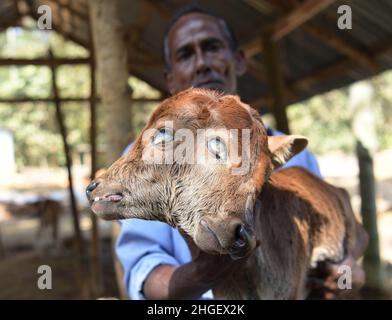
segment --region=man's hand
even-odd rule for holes
[[[219,255],[206,253],[199,249],[189,237],[183,234],[184,238],[187,242],[193,257],[192,261],[189,263],[177,268],[170,279],[169,290],[169,299],[197,299],[205,292],[218,286],[229,274],[238,269],[238,267],[244,263],[244,259],[247,259],[254,251],[244,258],[238,260],[234,260],[227,254]]]
[[[353,295],[357,293],[361,289],[365,282],[365,274],[362,267],[356,262],[352,255],[350,255],[339,264],[326,263],[319,267],[313,274],[308,277],[307,286],[311,291],[308,298],[312,299],[341,299],[353,297]],[[344,276],[341,269],[339,273],[339,268],[343,266],[348,266],[351,270],[352,279],[351,280],[352,289],[338,288],[338,281],[341,276]]]
[[[243,261],[239,262],[236,260],[232,260],[229,255],[211,255],[199,250],[197,256],[190,262],[178,267],[170,265],[160,265],[151,272],[144,283],[143,290],[144,294],[147,299],[197,299],[205,292],[213,288],[217,285]]]
[[[311,299],[341,299],[353,297],[358,293],[365,283],[365,273],[362,267],[358,264],[357,260],[363,255],[368,245],[369,237],[361,224],[356,224],[356,238],[355,247],[350,251],[345,259],[340,263],[325,263],[321,265],[308,276],[307,282],[307,286],[310,291],[308,298]],[[347,266],[351,268],[352,282],[352,289],[342,289],[338,288],[338,280],[343,274],[338,271],[341,266]]]
[[[162,265],[153,270],[147,278],[143,287],[144,294],[147,299],[197,299],[205,292],[219,285],[229,274],[238,269],[238,266],[242,264],[247,257],[237,260],[233,260],[228,254],[218,255],[208,254],[199,249],[188,236],[183,235],[187,242],[193,258],[192,261],[179,267],[167,265]],[[249,257],[253,252],[248,255]]]

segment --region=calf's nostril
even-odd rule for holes
[[[86,190],[86,194],[89,195],[90,195],[92,191],[96,189],[99,184],[100,183],[96,181],[92,181],[87,187]]]
[[[236,246],[245,246],[248,240],[248,234],[243,224],[241,224],[237,226],[235,230],[235,242]]]

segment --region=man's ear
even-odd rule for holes
[[[272,155],[272,160],[274,168],[277,168],[283,165],[290,159],[295,155],[299,153],[305,149],[308,143],[308,139],[306,137],[298,135],[285,135],[281,136],[268,136],[268,147]]]
[[[242,50],[237,50],[234,55],[235,60],[236,64],[236,74],[237,76],[241,76],[244,75],[247,69],[246,61],[244,51]]]
[[[176,93],[175,92],[175,88],[173,76],[171,72],[167,70],[164,73],[164,77],[166,81],[168,88],[169,92],[172,94]]]

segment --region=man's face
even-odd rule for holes
[[[230,48],[228,38],[221,22],[216,18],[208,15],[197,13],[191,13],[180,18],[173,27],[168,36],[168,44],[170,55],[171,68],[166,74],[166,78],[170,92],[173,94],[191,87],[213,89],[221,91],[227,94],[233,94],[237,93],[237,76],[242,75],[245,71],[245,64],[244,57],[241,51],[233,52]]]

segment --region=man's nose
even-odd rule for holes
[[[208,60],[205,56],[205,55],[201,50],[197,50],[196,57],[196,72],[198,73],[202,73],[210,69],[210,67],[208,61]]]
[[[96,189],[99,184],[99,182],[95,180],[93,180],[86,188],[86,192],[87,198],[90,198],[92,192]]]

